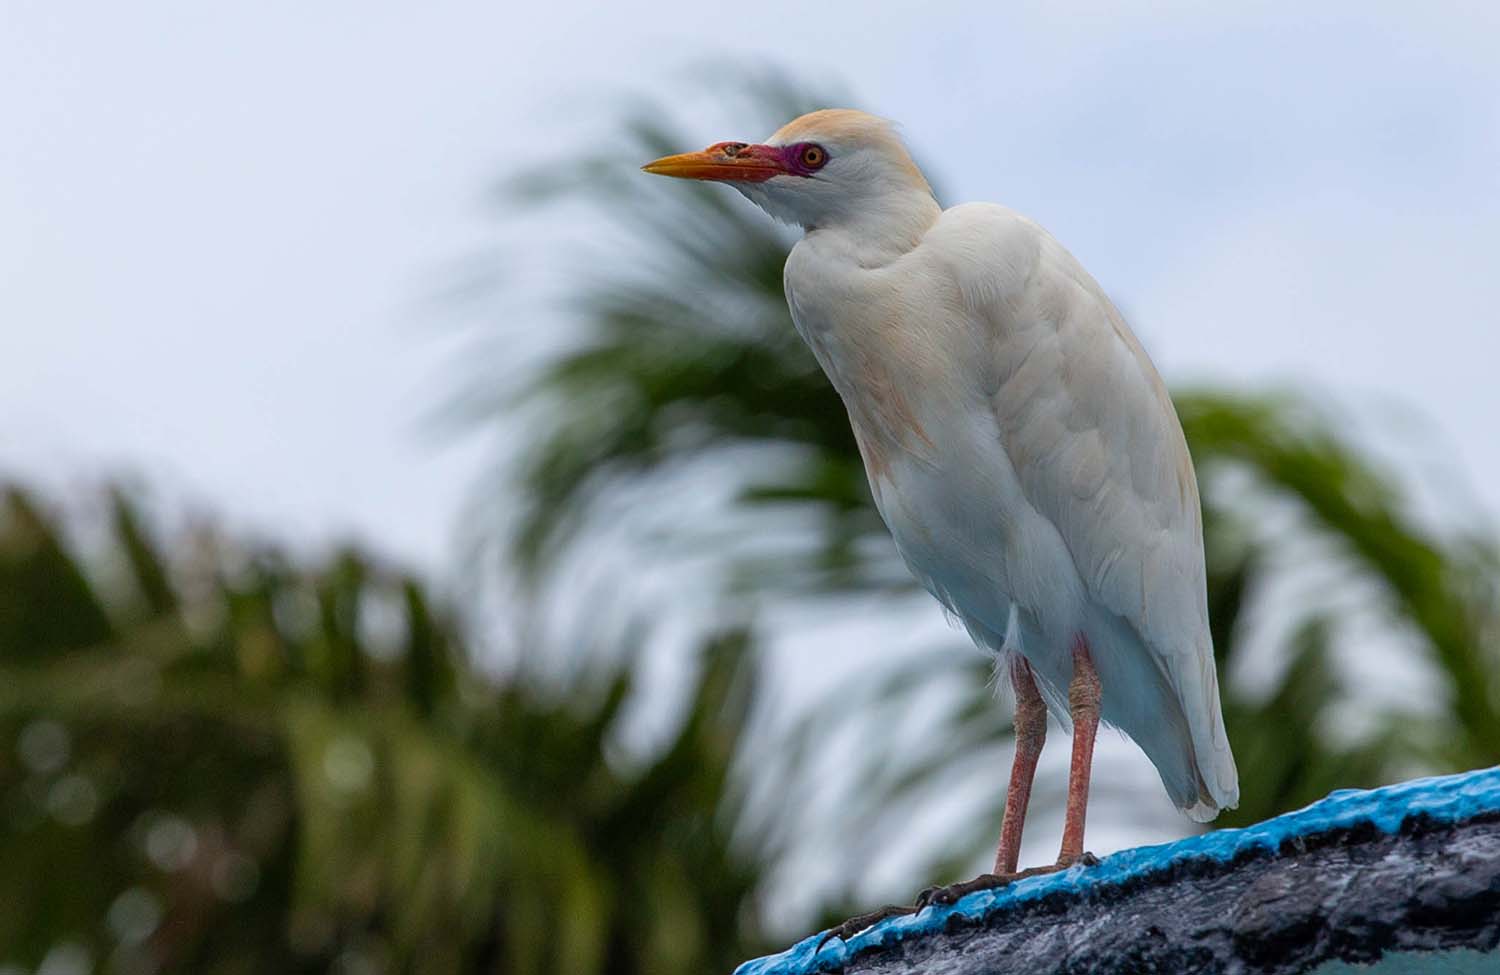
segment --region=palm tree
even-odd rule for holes
[[[475,664],[453,612],[433,603],[420,582],[351,550],[311,563],[201,527],[166,545],[143,526],[139,506],[118,490],[107,499],[103,546],[70,542],[70,524],[18,487],[0,493],[0,875],[0,966],[111,960],[118,971],[324,971],[659,973],[721,971],[768,946],[755,896],[783,841],[746,810],[741,765],[759,684],[749,631],[731,628],[704,640],[679,718],[655,749],[621,750],[621,729],[639,698],[632,658],[605,648],[569,668],[529,666],[497,678]]]
[[[672,495],[703,481],[732,483],[731,502],[702,521],[673,517],[678,549],[717,559],[729,584],[771,599],[814,592],[836,595],[906,591],[912,586],[874,511],[843,407],[793,330],[782,295],[781,268],[790,239],[752,208],[717,188],[644,180],[620,160],[649,159],[692,143],[662,106],[649,104],[627,117],[599,157],[510,182],[512,206],[586,208],[615,235],[559,307],[577,340],[524,380],[512,401],[473,395],[461,401],[465,419],[476,425],[524,423],[530,448],[495,471],[520,496],[523,512],[507,526],[508,549],[533,580],[542,579],[571,547],[585,546],[602,510],[617,528],[624,498]],[[1496,677],[1496,544],[1490,536],[1448,540],[1424,525],[1395,480],[1338,433],[1333,420],[1303,396],[1182,392],[1176,399],[1203,482],[1212,618],[1230,733],[1240,757],[1244,803],[1220,824],[1251,822],[1319,797],[1334,787],[1372,785],[1410,775],[1490,764],[1500,758],[1500,681]],[[1280,607],[1290,618],[1274,651],[1282,666],[1267,688],[1240,680],[1248,648],[1264,635],[1246,612],[1286,553],[1317,547],[1322,560],[1370,592],[1375,614],[1390,627],[1413,635],[1410,651],[1432,670],[1442,691],[1431,709],[1393,708],[1363,700],[1335,663],[1334,644],[1345,618],[1328,606]],[[937,680],[966,687],[931,736],[946,746],[894,769],[874,760],[864,774],[899,793],[919,796],[961,756],[1004,742],[1009,725],[989,699],[983,659],[957,653],[904,665],[844,691],[842,710],[880,709]],[[766,128],[822,103],[772,75],[735,86],[762,92],[759,122]],[[983,855],[1004,797],[997,797],[984,831],[964,840],[946,869],[963,874]],[[1351,708],[1365,712],[1356,733],[1333,734]],[[1267,511],[1291,514],[1292,529],[1267,530]],[[492,390],[508,378],[479,370],[474,389]],[[641,553],[662,551],[653,533]]]

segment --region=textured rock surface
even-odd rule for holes
[[[1168,845],[1121,852],[1092,868],[1080,868],[965,897],[959,904],[885,922],[844,944],[834,941],[815,954],[817,935],[783,953],[742,965],[737,975],[807,975],[816,972],[946,975],[1004,975],[1008,973],[1301,973],[1331,961],[1368,962],[1388,955],[1409,958],[1460,948],[1492,953],[1500,942],[1500,768],[1419,781],[1368,792],[1343,791],[1300,811],[1242,830],[1223,830]]]

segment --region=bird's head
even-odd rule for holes
[[[784,126],[763,143],[719,142],[702,151],[664,157],[643,166],[646,173],[728,183],[778,220],[810,228],[855,223],[883,215],[897,217],[916,207],[935,207],[930,187],[888,121],[856,110],[826,109],[803,115]]]

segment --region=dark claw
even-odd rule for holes
[[[936,902],[935,897],[945,889],[937,884],[923,889],[916,896],[914,903],[915,910],[919,911]]]
[[[918,909],[931,905],[951,905],[969,893],[1006,885],[1015,878],[1011,876],[988,874],[982,874],[972,880],[947,886],[928,887],[918,895],[917,904]]]
[[[815,955],[821,951],[828,941],[835,938],[846,942],[860,932],[887,918],[915,913],[918,907],[890,905],[849,919],[825,933],[815,949]]]

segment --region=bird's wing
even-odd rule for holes
[[[1237,800],[1237,776],[1222,721],[1207,613],[1201,515],[1195,475],[1182,430],[1165,387],[1146,354],[1104,292],[1073,257],[1037,225],[1004,208],[972,204],[947,211],[933,237],[957,283],[960,298],[992,354],[983,365],[988,396],[999,434],[1030,504],[1052,522],[1063,539],[1090,598],[1131,626],[1175,690],[1191,732],[1197,767],[1214,806],[1229,807]]]

